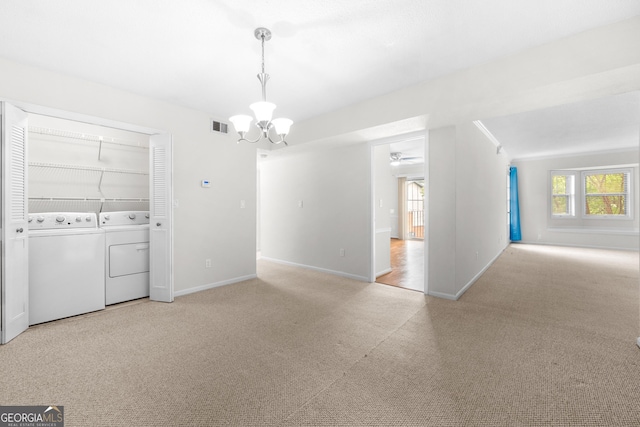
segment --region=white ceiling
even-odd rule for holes
[[[320,0],[199,0],[180,1],[159,0],[0,0],[0,57],[75,76],[132,92],[201,110],[223,120],[235,113],[249,113],[248,104],[259,99],[260,42],[253,37],[255,27],[264,26],[272,29],[273,39],[266,44],[266,70],[271,76],[268,88],[268,99],[277,104],[276,115],[299,121],[373,97],[592,28],[640,15],[640,1],[634,0]]]
[[[504,148],[511,159],[520,159],[540,157],[547,157],[579,153],[637,148],[640,144],[640,91],[628,93],[582,102],[569,104],[506,116],[481,120],[483,124]]]
[[[640,144],[640,90],[628,93],[505,116],[485,119],[480,122],[503,148],[510,159],[521,159],[551,157],[581,153],[611,151],[638,148]],[[424,163],[423,141],[411,139],[390,144],[390,152],[401,152],[406,164]]]
[[[221,118],[248,111],[248,104],[260,98],[260,86],[255,76],[260,70],[260,42],[253,37],[255,27],[264,26],[272,29],[273,39],[266,44],[266,71],[271,75],[267,97],[279,106],[276,112],[298,121],[413,84],[595,27],[640,15],[640,1],[634,0],[348,0],[196,0],[182,1],[160,0],[0,0],[0,56],[212,113]]]

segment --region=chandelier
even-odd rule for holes
[[[253,111],[256,119],[256,125],[260,131],[258,137],[254,140],[247,139],[245,136],[249,130],[253,117],[246,115],[236,115],[229,118],[240,137],[237,142],[246,141],[251,143],[255,143],[264,138],[275,144],[283,143],[288,145],[285,139],[293,122],[290,119],[282,118],[271,119],[276,105],[266,101],[266,84],[269,79],[269,74],[265,73],[264,56],[264,47],[265,41],[269,41],[272,35],[270,30],[261,27],[254,30],[255,39],[261,40],[262,48],[262,64],[261,73],[256,75],[261,84],[262,90],[262,101],[251,104],[250,107]],[[277,136],[274,141],[271,136],[272,128]]]

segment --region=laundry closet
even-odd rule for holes
[[[108,305],[149,296],[150,259],[149,224],[150,198],[149,159],[150,135],[35,114],[28,116],[27,179],[29,234],[29,323],[31,325],[102,309]]]

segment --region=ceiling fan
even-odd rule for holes
[[[415,157],[403,156],[401,152],[391,152],[390,155],[390,160],[392,165],[398,165],[402,162],[411,163],[417,163],[419,162],[414,162],[414,160],[423,161],[423,157]]]

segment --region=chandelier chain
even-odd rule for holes
[[[261,36],[262,48],[262,72],[264,75],[265,71],[265,59],[264,50],[265,36],[263,35]]]

